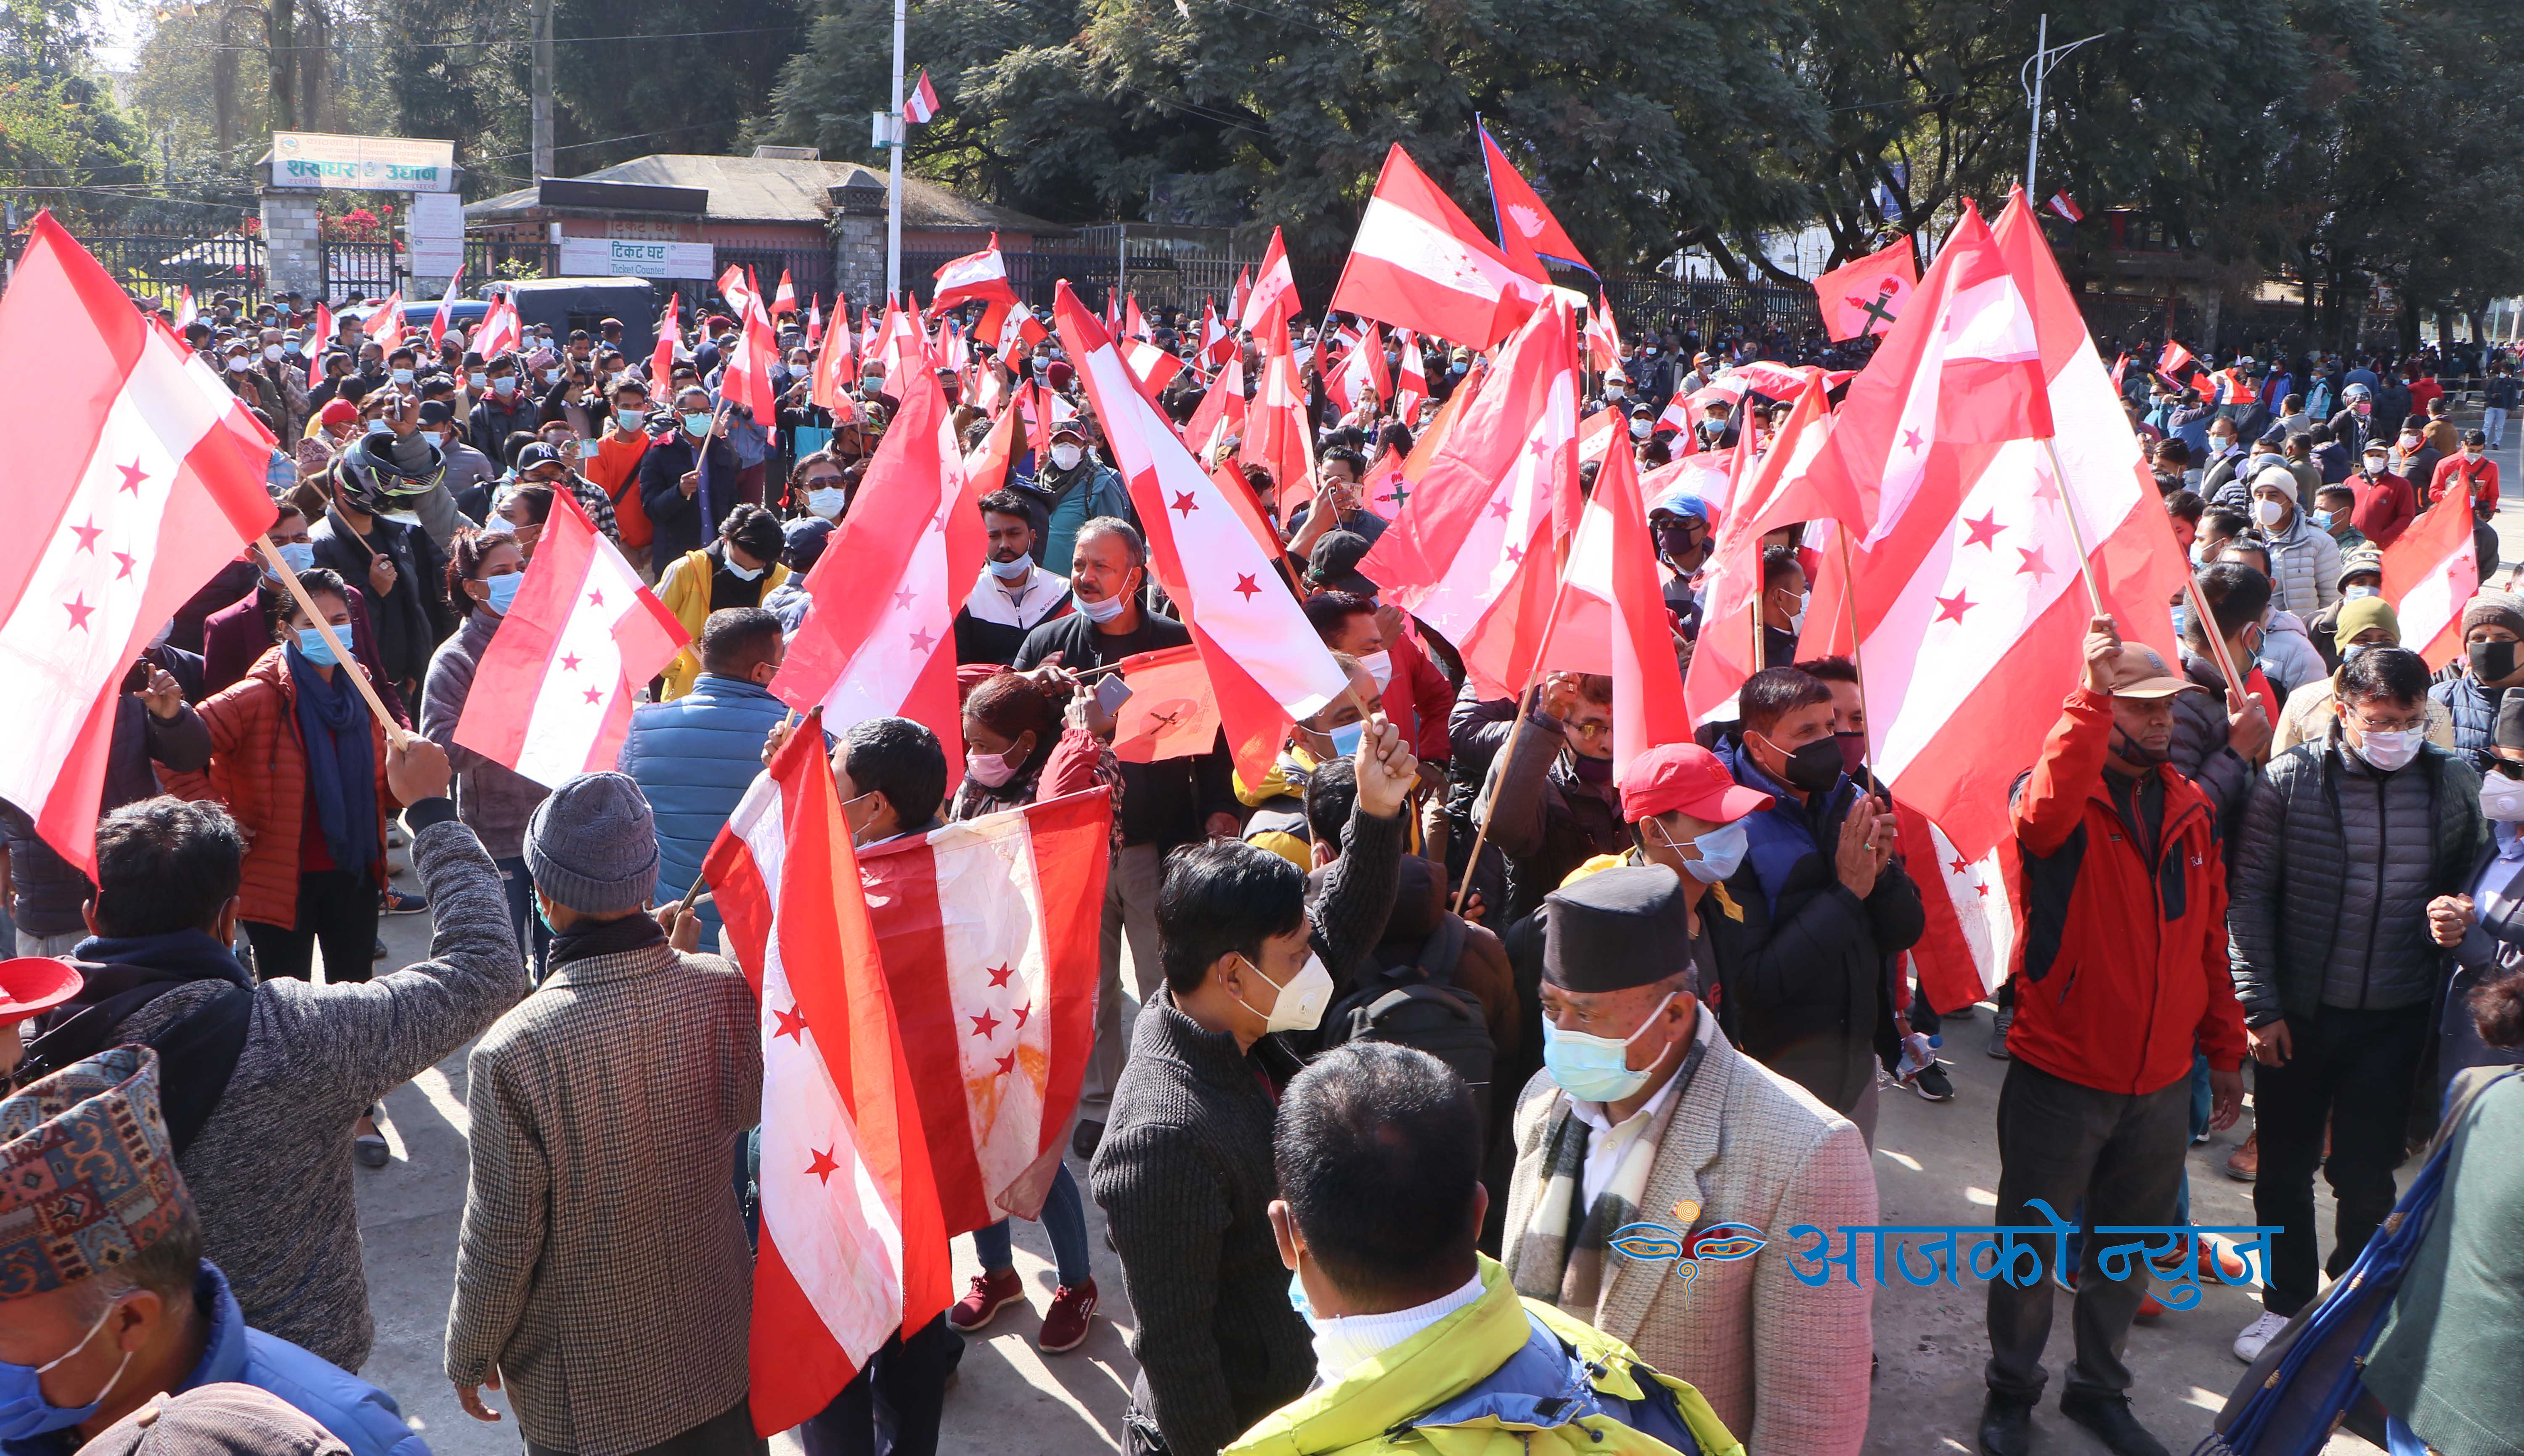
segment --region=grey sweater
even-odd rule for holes
[[[522,841],[531,812],[550,793],[545,786],[455,742],[455,731],[467,703],[482,653],[488,649],[501,620],[478,609],[464,619],[462,626],[436,650],[426,674],[418,732],[447,751],[457,772],[455,798],[461,819],[480,836],[485,849],[496,860],[522,857]]]
[[[455,821],[453,803],[440,798],[415,804],[405,819],[414,834],[411,856],[433,907],[432,958],[364,983],[317,986],[285,978],[257,987],[252,1020],[238,1063],[216,1109],[179,1163],[204,1228],[207,1254],[226,1275],[250,1326],[290,1340],[348,1371],[358,1371],[372,1347],[373,1324],[365,1291],[354,1183],[353,1129],[364,1109],[478,1035],[529,990],[500,877],[473,833]],[[228,989],[226,982],[207,981],[161,995],[123,1023],[135,1041],[148,1039]]]
[[[1309,1331],[1292,1309],[1266,1208],[1276,1191],[1272,1141],[1276,1102],[1260,1078],[1282,1087],[1302,1065],[1295,1051],[1280,1036],[1267,1036],[1241,1053],[1232,1036],[1204,1030],[1160,992],[1143,1005],[1091,1174],[1092,1192],[1104,1211],[1139,1325],[1132,1346],[1142,1370],[1133,1406],[1154,1418],[1175,1456],[1212,1456],[1260,1418],[1305,1391],[1315,1373]],[[1339,984],[1381,938],[1396,893],[1402,821],[1353,814],[1341,855],[1311,910],[1315,946]]]

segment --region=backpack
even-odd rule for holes
[[[1410,964],[1376,968],[1358,978],[1350,992],[1328,1010],[1323,1021],[1326,1048],[1353,1041],[1384,1043],[1414,1047],[1447,1064],[1474,1089],[1477,1104],[1486,1107],[1495,1052],[1482,1009],[1472,996],[1455,987],[1452,974],[1463,952],[1467,933],[1464,920],[1448,912]]]

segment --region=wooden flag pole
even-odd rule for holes
[[[1570,577],[1564,571],[1549,608],[1535,661],[1525,687],[1516,698],[1516,712],[1508,737],[1502,745],[1496,762],[1502,773],[1506,763],[1510,761],[1529,712],[1525,700],[1533,693],[1546,670],[1545,665],[1569,587]],[[1479,864],[1479,857],[1485,844],[1490,814],[1482,813],[1451,908],[1454,913],[1460,914]],[[1531,710],[1539,710],[1538,700]]]
[[[2059,459],[2053,437],[2046,435],[2041,439],[2060,493],[2062,506],[2078,558],[2079,571],[2089,597],[2093,616],[2100,617],[2107,614],[2091,565],[2065,472]]]
[[[254,541],[300,609],[305,613],[333,651],[339,668],[345,670],[381,727],[390,746],[399,749],[406,748],[414,735],[396,721],[356,660],[350,649],[315,604],[297,574],[267,536],[259,533]]]
[[[1849,530],[1845,524],[1834,522],[1834,533],[1843,573],[1842,587],[1845,610],[1852,636],[1852,663],[1858,679],[1857,686],[1862,715],[1869,739],[1869,757],[1871,764],[1871,741],[1873,718],[1868,704],[1859,614],[1855,602],[1854,574],[1849,544]]]

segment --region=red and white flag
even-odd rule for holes
[[[1227,364],[1238,352],[1231,332],[1219,319],[1213,300],[1205,298],[1201,327],[1199,361],[1204,369],[1213,373]]]
[[[1834,342],[1887,332],[1906,309],[1918,282],[1912,241],[1907,236],[1876,252],[1820,275],[1814,284],[1827,333]]]
[[[1330,307],[1485,349],[1513,331],[1548,293],[1544,285],[1518,271],[1396,143],[1389,151]]]
[[[306,385],[312,391],[323,381],[323,357],[329,347],[334,328],[333,318],[328,306],[319,301],[304,351],[307,372]]]
[[[1686,683],[1686,720],[1698,724],[1723,715],[1747,677],[1765,665],[1757,617],[1764,590],[1762,551],[1765,534],[1778,527],[1829,513],[1829,504],[1818,500],[1810,488],[1813,469],[1828,435],[1831,419],[1820,377],[1801,392],[1769,450],[1755,461],[1749,423],[1739,431],[1737,447],[1729,453],[1706,452],[1686,460],[1725,462],[1723,504],[1705,570],[1702,623]]]
[[[1140,383],[1144,394],[1154,400],[1186,367],[1180,357],[1143,339],[1126,336],[1119,341],[1119,347],[1134,376]]]
[[[952,260],[934,271],[936,290],[930,306],[933,315],[971,299],[1006,305],[1017,305],[1019,301],[1010,281],[995,231],[983,250]]]
[[[1382,519],[1390,522],[1398,517],[1411,493],[1411,489],[1404,471],[1404,459],[1395,447],[1389,445],[1361,482],[1361,493],[1367,508]]]
[[[1948,249],[1993,243],[2014,298],[2028,308],[2044,388],[2041,415],[2057,421],[2056,437],[1983,441],[1939,437],[1924,454],[1907,511],[1887,515],[1881,539],[1852,557],[1855,581],[1842,581],[1837,551],[1821,551],[1801,652],[1846,651],[1853,594],[1870,714],[1871,764],[1897,795],[1938,824],[1967,860],[2009,839],[2008,795],[2014,777],[2035,761],[2064,699],[2082,673],[2082,642],[2093,610],[2080,578],[2077,539],[2083,539],[2104,603],[2125,635],[2178,661],[2164,604],[2181,591],[2188,571],[2118,399],[2029,206],[2017,191],[1995,230],[1978,233],[1968,211]],[[1887,358],[1880,350],[1832,423],[1837,442],[1858,393]],[[2073,503],[2082,535],[2071,535],[2065,510]]]
[[[1941,829],[1897,797],[1894,802],[1899,843],[1909,857],[1909,869],[1920,888],[1925,928],[1911,951],[1921,993],[1939,1013],[1953,1013],[1992,995],[2009,976],[2016,934],[2015,901],[2020,898],[2008,870],[2021,861],[2002,846],[1976,859],[1966,858]],[[1932,859],[1934,875],[1925,872]]]
[[[724,402],[747,409],[757,422],[768,426],[777,416],[777,393],[770,376],[779,353],[774,328],[757,295],[747,293],[736,351],[724,360],[718,390]]]
[[[660,316],[656,330],[656,340],[650,363],[650,390],[653,405],[672,404],[656,397],[669,386],[675,350],[680,338],[679,304],[681,295],[670,293]]]
[[[2194,360],[2194,356],[2177,342],[2168,339],[2160,354],[2157,371],[2170,377],[2176,377],[2182,369],[2190,365]]]
[[[1128,295],[1125,305],[1123,326],[1123,335],[1129,338],[1144,340],[1149,333],[1135,294]]]
[[[860,413],[849,392],[858,379],[857,361],[850,332],[837,311],[836,323],[825,346],[816,355],[810,380],[809,398],[812,404],[833,413],[835,426],[857,421]]]
[[[1417,334],[1408,328],[1396,329],[1399,358],[1394,397],[1396,417],[1407,427],[1414,426],[1420,410],[1430,396],[1424,361]]]
[[[1005,488],[1015,455],[1020,413],[1012,408],[999,411],[982,444],[963,457],[968,494],[976,503]]]
[[[1692,721],[1685,708],[1682,675],[1632,451],[1611,450],[1599,471],[1584,520],[1571,547],[1569,570],[1573,592],[1603,583],[1608,616],[1606,644],[1613,686],[1612,768],[1617,781],[1635,754],[1663,742],[1689,740]]]
[[[1239,327],[1248,332],[1259,332],[1266,319],[1289,320],[1297,315],[1299,303],[1281,228],[1275,227],[1259,272],[1248,288],[1241,277],[1238,286],[1242,299],[1237,311]]]
[[[471,350],[487,361],[501,354],[514,351],[522,342],[522,324],[512,299],[504,291],[492,300],[471,341]],[[401,312],[399,298],[394,301],[394,315],[400,327]]]
[[[368,338],[378,343],[383,354],[389,354],[404,346],[409,331],[404,315],[402,295],[399,290],[389,295],[369,316],[368,322],[376,326],[365,330]]]
[[[770,690],[800,710],[821,706],[830,720],[846,725],[874,717],[898,715],[920,723],[939,736],[951,771],[960,772],[962,757],[952,621],[985,558],[984,527],[969,499],[961,452],[942,390],[932,372],[912,368],[896,383],[903,408],[887,430],[848,513],[803,584],[810,603]]]
[[[823,336],[824,328],[819,296],[810,296],[807,312],[806,340],[810,347],[820,347]]]
[[[1279,752],[1291,721],[1311,716],[1347,689],[1347,679],[1308,624],[1299,604],[1274,580],[1276,568],[1215,481],[1191,458],[1161,414],[1138,392],[1109,338],[1064,281],[1054,302],[1057,330],[1084,382],[1146,533],[1152,570],[1180,610],[1210,673],[1233,757],[1249,782],[1257,782]]]
[[[185,328],[199,317],[199,309],[188,285],[180,288],[173,312],[174,317],[172,327],[179,336]]]
[[[976,328],[976,337],[994,347],[999,358],[1013,367],[1033,346],[1048,336],[1048,330],[1029,307],[1019,301],[991,304]]]
[[[1453,422],[1395,522],[1383,533],[1360,563],[1360,570],[1383,588],[1381,599],[1400,607],[1461,649],[1468,669],[1482,682],[1484,696],[1514,696],[1525,684],[1520,659],[1528,666],[1557,580],[1552,572],[1522,573],[1520,568],[1537,544],[1548,557],[1557,537],[1554,518],[1576,527],[1577,337],[1567,307],[1554,299],[1507,340],[1478,392]]]
[[[1594,271],[1534,189],[1518,172],[1485,125],[1476,122],[1492,196],[1502,255],[1528,276],[1546,283],[1549,277],[1537,259],[1549,259]]]
[[[1589,367],[1599,372],[1608,372],[1622,364],[1623,351],[1608,296],[1599,292],[1599,303],[1590,313],[1583,331],[1583,336],[1587,349]]]
[[[1098,960],[1097,930],[1110,851],[1111,794],[1099,787],[861,849],[859,872],[926,1139],[946,1234],[951,1238],[1013,1216],[1037,1218],[1059,1164],[1092,1044]]]
[[[1215,463],[1220,446],[1231,437],[1241,441],[1246,429],[1248,403],[1244,394],[1241,357],[1232,358],[1204,395],[1181,434],[1185,442],[1203,465]]]
[[[1383,345],[1373,321],[1366,324],[1366,336],[1344,351],[1324,376],[1328,396],[1344,415],[1357,408],[1364,401],[1383,401],[1392,397],[1391,383],[1383,359]]]
[[[2116,392],[2122,389],[2125,372],[2129,360],[2128,354],[2124,351],[2117,358],[2110,372],[2111,383]]]
[[[941,108],[941,102],[925,68],[919,73],[914,84],[906,90],[903,102],[903,121],[912,125],[925,124],[935,118]]]
[[[2056,192],[2046,203],[2046,210],[2073,223],[2081,221],[2085,215],[2065,190]]]
[[[2431,669],[2441,669],[2463,654],[2461,613],[2480,586],[2470,501],[2465,493],[2450,493],[2418,515],[2381,555],[2383,597],[2394,604],[2403,646],[2423,655]]]
[[[275,518],[263,479],[274,441],[177,336],[132,309],[120,284],[45,211],[34,218],[0,311],[0,426],[10,430],[10,530],[0,534],[0,672],[11,686],[12,709],[0,715],[0,796],[24,808],[48,846],[85,872],[94,873],[93,839],[114,734],[121,680],[158,629]]]
[[[1120,761],[1148,763],[1167,758],[1194,756],[1212,752],[1222,724],[1214,691],[1196,646],[1186,646],[1134,655],[1114,666],[1133,691],[1114,714],[1113,751]]]
[[[798,312],[798,305],[790,270],[784,267],[769,308],[769,313],[773,317]]]
[[[453,308],[460,295],[462,273],[461,264],[451,277],[433,316],[429,331],[430,345],[433,353],[439,351],[453,321]]]
[[[919,1097],[818,717],[809,716],[743,798],[703,863],[731,947],[756,994],[762,1065],[759,1194],[761,1222],[750,1334],[751,1406],[756,1431],[765,1435],[795,1427],[823,1409],[898,1330],[920,1330],[952,1301],[952,1260]]]
[[[454,732],[455,742],[543,785],[553,788],[581,773],[611,769],[625,739],[639,689],[666,667],[691,639],[567,492],[556,491],[547,524],[514,601],[479,659],[472,692]]]
[[[1922,482],[1932,453],[1938,449],[2040,439],[2055,432],[2032,319],[2020,279],[2011,272],[1977,211],[1968,204],[1900,320],[1887,332],[1866,370],[1851,382],[1810,485],[1828,516],[1861,531],[1861,541],[1876,539],[1897,528]]]
[[[1242,464],[1263,466],[1272,476],[1275,504],[1284,521],[1291,517],[1297,507],[1314,500],[1316,464],[1305,392],[1299,384],[1297,366],[1284,320],[1268,315],[1257,336],[1263,375],[1254,398],[1248,402],[1239,458]]]

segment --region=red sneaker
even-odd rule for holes
[[[956,1332],[969,1333],[986,1328],[1004,1305],[1024,1301],[1024,1289],[1019,1275],[1011,1269],[994,1274],[987,1273],[973,1278],[966,1295],[946,1313],[947,1322]]]
[[[1063,1285],[1057,1288],[1051,1306],[1044,1318],[1038,1338],[1038,1348],[1044,1353],[1059,1353],[1075,1348],[1087,1337],[1097,1302],[1096,1287],[1092,1278],[1077,1286]]]

